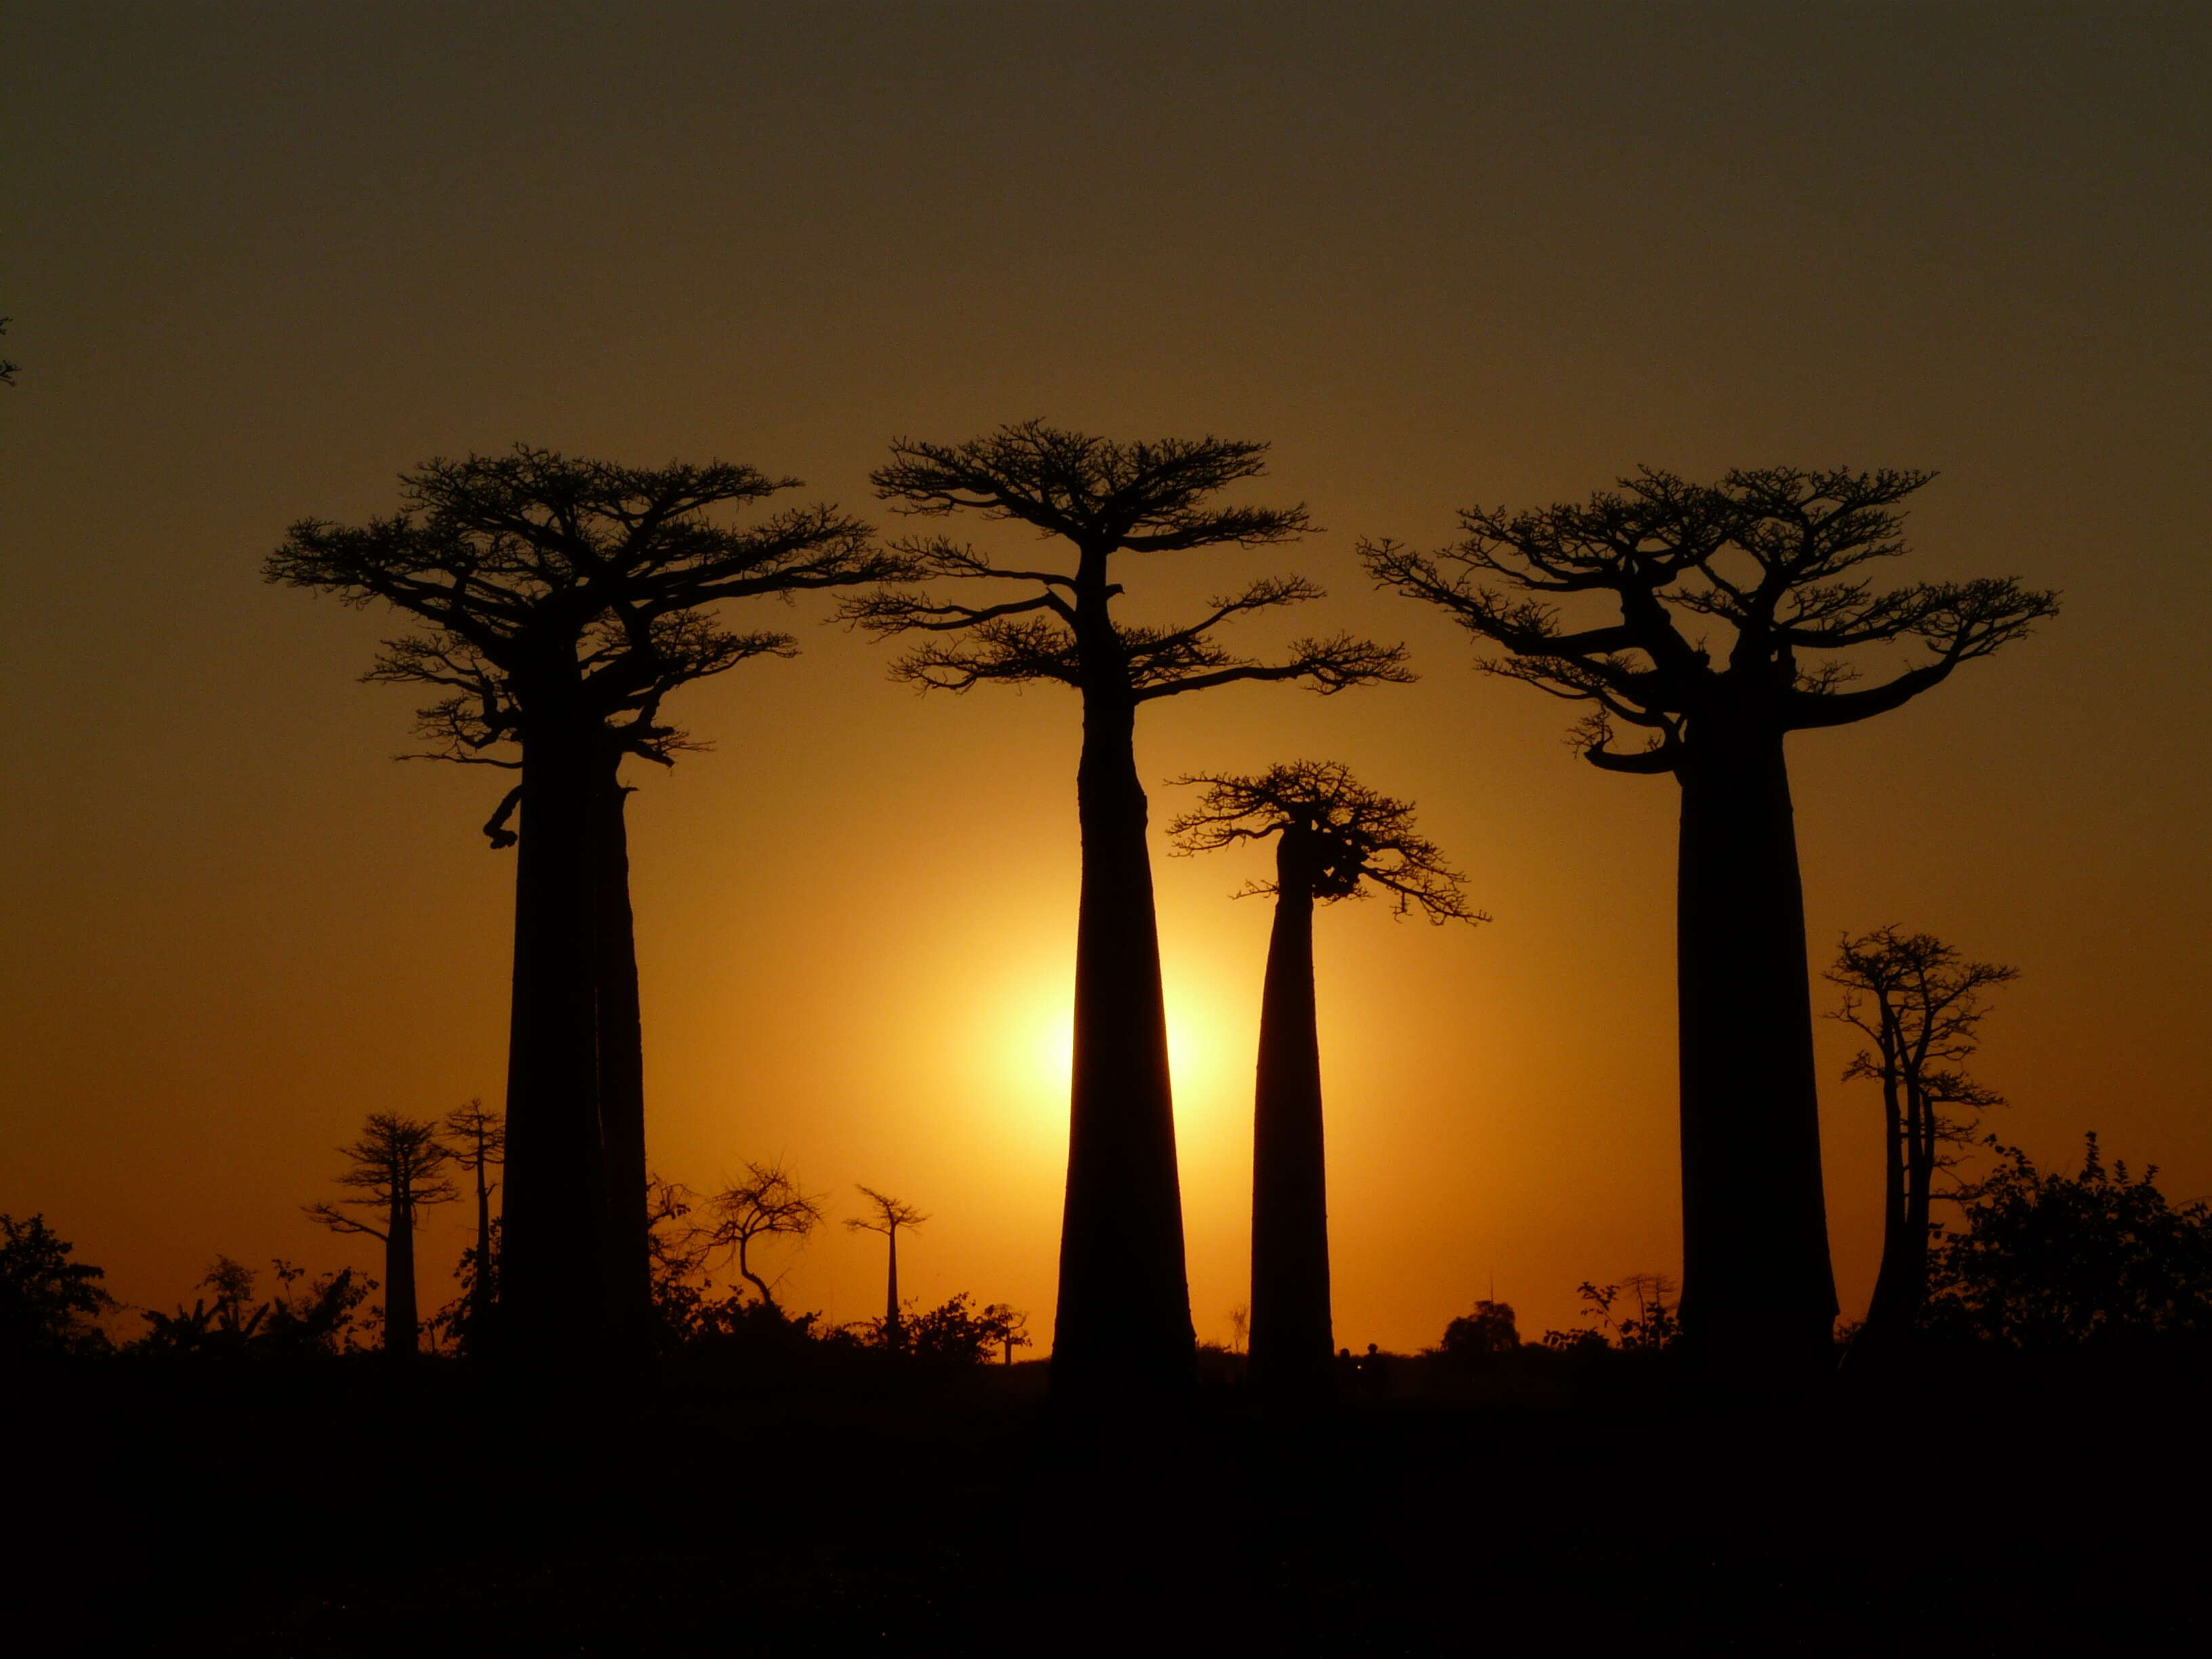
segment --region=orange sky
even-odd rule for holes
[[[953,440],[1025,416],[1127,437],[1210,431],[1276,443],[1264,501],[1307,501],[1327,532],[1291,550],[1130,568],[1128,615],[1141,621],[1251,572],[1304,571],[1333,591],[1273,636],[1338,626],[1410,641],[1422,683],[1330,698],[1255,686],[1151,706],[1139,730],[1146,781],[1314,756],[1414,801],[1494,923],[1433,930],[1370,904],[1323,913],[1318,935],[1340,1340],[1417,1346],[1494,1282],[1532,1334],[1571,1317],[1577,1281],[1675,1266],[1670,782],[1601,775],[1561,747],[1562,705],[1468,672],[1468,646],[1438,618],[1368,592],[1349,551],[1357,534],[1443,541],[1455,506],[1577,497],[1641,462],[1698,474],[1770,462],[1942,468],[1911,521],[1923,575],[2012,574],[2066,591],[2061,621],[1896,716],[1794,743],[1810,934],[1823,961],[1838,933],[1895,921],[2024,969],[1989,1025],[1979,1073],[2016,1099],[1995,1127],[2051,1160],[2090,1127],[2182,1195],[2212,1190],[2203,1012],[2208,999],[2204,465],[2210,30],[2197,8],[1165,6],[11,7],[0,57],[0,301],[22,384],[0,395],[10,915],[0,1210],[46,1213],[131,1302],[173,1302],[213,1256],[361,1259],[301,1218],[366,1111],[434,1114],[501,1089],[509,859],[484,850],[485,774],[389,761],[405,744],[406,694],[352,684],[390,620],[260,586],[257,567],[293,517],[387,511],[402,468],[520,439],[641,463],[717,455],[805,477],[811,495],[872,512],[865,477],[893,433]],[[693,1185],[779,1154],[847,1212],[861,1181],[933,1213],[900,1263],[908,1294],[1012,1301],[1048,1329],[1065,1129],[1063,1037],[1074,922],[1076,708],[1051,690],[922,699],[885,681],[884,648],[817,622],[799,608],[806,653],[690,690],[676,713],[717,749],[645,784],[633,807],[654,1165]],[[1227,854],[1158,863],[1196,1323],[1218,1339],[1244,1290],[1250,1062],[1267,915]],[[1822,1027],[1830,1212],[1846,1312],[1863,1307],[1877,1231],[1875,1104]],[[877,1305],[881,1243],[834,1229],[797,1263],[789,1298],[850,1319]],[[459,1209],[432,1221],[428,1261],[459,1250]]]

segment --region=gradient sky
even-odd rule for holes
[[[1458,505],[1577,498],[1643,462],[1706,477],[1741,464],[1931,466],[1903,578],[2009,574],[2066,592],[2060,621],[1894,716],[1792,741],[1811,939],[1894,922],[2024,969],[1989,1025],[1978,1073],[2015,1100],[1992,1126],[2045,1160],[2070,1159],[2086,1127],[2184,1196],[2212,1190],[2207,1067],[2206,465],[2212,21],[2187,5],[124,5],[0,4],[0,301],[22,383],[0,395],[9,906],[0,1210],[45,1212],[130,1302],[170,1304],[215,1255],[373,1263],[303,1219],[365,1112],[434,1114],[502,1088],[510,862],[476,831],[497,792],[480,771],[406,763],[408,695],[353,683],[391,619],[262,586],[257,569],[291,519],[389,511],[403,468],[520,440],[642,464],[717,456],[805,477],[809,495],[876,514],[865,478],[895,433],[954,440],[1027,416],[1127,438],[1210,431],[1273,441],[1273,474],[1250,499],[1308,502],[1326,531],[1292,550],[1129,566],[1127,615],[1156,617],[1252,573],[1303,571],[1333,591],[1255,644],[1335,626],[1409,641],[1423,681],[1333,698],[1248,686],[1149,707],[1139,732],[1156,825],[1178,805],[1169,776],[1314,756],[1413,800],[1495,921],[1475,931],[1394,922],[1380,903],[1324,912],[1318,933],[1340,1341],[1415,1346],[1494,1284],[1531,1335],[1571,1318],[1577,1281],[1676,1267],[1670,781],[1599,775],[1561,746],[1565,706],[1469,672],[1469,643],[1437,617],[1370,591],[1350,552],[1358,534],[1443,543]],[[1049,1329],[1060,1201],[1076,874],[1074,699],[1053,689],[921,698],[886,681],[884,647],[830,627],[820,602],[733,623],[800,627],[806,651],[690,690],[672,711],[716,750],[642,782],[633,811],[653,1165],[694,1186],[778,1155],[848,1214],[861,1181],[933,1213],[901,1255],[908,1294],[1012,1301]],[[1195,1321],[1215,1339],[1245,1293],[1250,1073],[1267,912],[1227,896],[1255,866],[1225,854],[1158,862]],[[1820,1034],[1832,1229],[1846,1314],[1863,1310],[1878,1237],[1877,1107],[1830,1024]],[[850,1319],[879,1306],[880,1241],[834,1229],[796,1263],[787,1299]],[[459,1207],[431,1220],[427,1261],[459,1251]]]

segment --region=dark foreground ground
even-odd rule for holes
[[[1366,1399],[1296,1422],[1255,1413],[1236,1388],[1210,1388],[1186,1419],[1148,1426],[1068,1425],[1043,1409],[1039,1366],[930,1380],[890,1374],[785,1382],[679,1371],[594,1413],[552,1397],[516,1408],[459,1366],[77,1365],[9,1381],[4,1648],[15,1651],[273,1655],[931,1651],[1366,1654],[1676,1650],[1837,1653],[2194,1650],[2212,1613],[2204,1369],[2168,1362],[1960,1365],[1784,1406],[1720,1402],[1687,1392],[1660,1365],[1529,1370]]]

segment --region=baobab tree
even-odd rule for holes
[[[2004,1103],[2001,1095],[1969,1078],[1960,1067],[1978,1046],[1979,1025],[1990,1011],[1983,993],[2019,977],[2014,967],[1964,959],[1954,947],[1928,933],[1905,934],[1886,927],[1856,939],[1846,937],[1826,977],[1844,990],[1841,1007],[1829,1016],[1856,1029],[1875,1044],[1857,1053],[1844,1070],[1844,1079],[1870,1079],[1881,1085],[1885,1129],[1883,1249],[1874,1296],[1853,1355],[1886,1349],[1917,1328],[1928,1297],[1933,1202],[1938,1196],[1969,1197],[1967,1189],[1938,1194],[1936,1179],[1956,1166],[1979,1121],[1974,1114]]]
[[[1926,471],[1734,471],[1710,486],[1649,468],[1579,504],[1463,512],[1464,540],[1431,557],[1386,540],[1361,549],[1377,584],[1435,605],[1501,653],[1477,665],[1590,708],[1575,738],[1587,761],[1609,772],[1674,776],[1680,790],[1677,938],[1686,1339],[1711,1361],[1803,1370],[1828,1364],[1836,1304],[1821,1182],[1810,988],[1785,741],[1791,732],[1846,725],[1898,708],[2056,614],[2056,596],[2006,578],[1877,588],[1865,566],[1905,552],[1899,503],[1930,480]],[[1849,663],[1820,654],[1905,642],[1922,652],[1888,679],[1862,685]],[[1607,614],[1568,619],[1559,607],[1585,595],[1604,599]],[[1615,721],[1649,735],[1643,747],[1615,747]]]
[[[672,690],[757,656],[792,654],[791,635],[723,629],[708,612],[720,602],[901,578],[910,567],[872,548],[867,526],[826,505],[786,508],[749,526],[728,522],[728,514],[760,506],[797,483],[726,462],[637,470],[520,447],[508,455],[432,461],[402,477],[403,511],[359,527],[302,520],[265,566],[268,580],[336,593],[351,605],[385,601],[421,619],[431,631],[390,641],[367,678],[428,685],[438,698],[418,715],[439,758],[510,768],[520,779],[486,828],[495,845],[519,845],[507,1126],[510,1136],[501,1280],[503,1344],[520,1353],[621,1339],[641,1349],[651,1323],[641,1084],[620,766],[633,755],[666,763],[687,740],[659,714]]]
[[[1115,556],[1281,545],[1313,529],[1304,508],[1217,505],[1218,492],[1264,472],[1265,444],[1210,438],[1124,443],[1028,422],[950,446],[901,438],[873,478],[878,495],[903,514],[969,514],[1024,525],[1066,551],[1042,566],[1000,561],[940,537],[896,544],[927,577],[1013,585],[1016,595],[972,606],[922,590],[889,591],[847,603],[844,615],[876,633],[933,635],[895,665],[894,677],[921,688],[964,691],[980,684],[1062,684],[1081,696],[1083,738],[1076,784],[1082,861],[1074,1000],[1070,1140],[1051,1382],[1059,1396],[1178,1393],[1194,1381],[1195,1340],[1189,1308],[1145,793],[1134,759],[1135,715],[1146,703],[1243,682],[1296,681],[1323,693],[1409,678],[1401,648],[1341,635],[1297,640],[1278,662],[1239,656],[1215,637],[1222,623],[1322,596],[1303,577],[1264,577],[1215,600],[1196,621],[1164,626],[1123,622],[1111,610],[1124,592]]]
[[[1400,916],[1417,910],[1435,923],[1486,920],[1465,903],[1460,873],[1447,866],[1438,848],[1415,832],[1411,805],[1373,793],[1340,763],[1300,761],[1256,775],[1210,775],[1180,781],[1207,786],[1198,806],[1171,823],[1169,834],[1184,854],[1218,849],[1249,842],[1274,841],[1275,878],[1248,884],[1239,895],[1272,894],[1275,901],[1263,993],[1255,1088],[1248,1377],[1256,1395],[1310,1399],[1328,1393],[1334,1381],[1323,1115],[1314,978],[1314,907],[1380,892],[1391,896]]]
[[[733,1259],[739,1275],[751,1285],[765,1307],[778,1308],[771,1285],[751,1267],[749,1248],[763,1238],[783,1238],[802,1243],[826,1220],[820,1197],[805,1193],[796,1177],[779,1163],[747,1163],[745,1176],[709,1196],[704,1206],[708,1217],[701,1232],[709,1252],[726,1252]]]
[[[884,1338],[888,1344],[896,1346],[902,1324],[897,1279],[896,1233],[902,1227],[913,1231],[930,1218],[908,1204],[864,1185],[856,1187],[871,1206],[871,1213],[845,1219],[848,1230],[876,1231],[886,1237],[889,1252]]]
[[[441,1131],[458,1164],[467,1170],[473,1177],[477,1216],[475,1256],[469,1285],[468,1328],[479,1351],[489,1343],[497,1279],[490,1198],[499,1183],[489,1180],[489,1169],[504,1164],[506,1136],[503,1115],[485,1109],[480,1098],[474,1098],[447,1114]]]
[[[368,1210],[380,1218],[382,1225],[352,1215],[326,1201],[303,1206],[309,1218],[337,1232],[366,1234],[385,1244],[386,1314],[383,1346],[387,1353],[411,1354],[418,1348],[419,1326],[415,1281],[414,1239],[417,1212],[427,1206],[455,1200],[459,1196],[448,1175],[455,1156],[438,1138],[438,1125],[392,1114],[371,1114],[360,1139],[340,1151],[352,1166],[335,1179],[339,1185],[365,1193],[365,1198],[340,1200],[340,1204]]]

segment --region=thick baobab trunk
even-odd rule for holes
[[[387,1354],[415,1354],[419,1346],[419,1318],[416,1287],[412,1204],[396,1186],[389,1203],[386,1236],[386,1289],[384,1349]]]
[[[1075,982],[1070,1146],[1051,1376],[1054,1396],[1065,1401],[1178,1395],[1194,1383],[1195,1342],[1189,1311],[1164,1012],[1146,830],[1146,805],[1133,757],[1133,704],[1125,697],[1092,690],[1085,695],[1084,740],[1079,776],[1082,876]]]
[[[598,848],[599,866],[597,890],[598,1024],[600,1114],[609,1185],[609,1280],[614,1298],[617,1326],[627,1345],[641,1353],[650,1340],[652,1296],[641,1016],[625,819],[626,791],[616,775],[618,757],[601,779]]]
[[[1836,1303],[1826,1236],[1808,975],[1792,807],[1780,732],[1701,729],[1694,720],[1677,774],[1682,793],[1677,910],[1684,1248],[1684,1338],[1710,1369],[1756,1375],[1807,1374],[1830,1363]]]
[[[1294,828],[1285,830],[1278,846],[1278,891],[1265,978],[1255,1085],[1249,1376],[1254,1392],[1279,1398],[1313,1398],[1328,1393],[1334,1376],[1322,1103],[1318,1055],[1312,947],[1314,857],[1312,836]]]
[[[606,1283],[607,1183],[599,1103],[593,900],[595,884],[596,734],[590,723],[536,716],[526,729],[517,872],[514,997],[507,1102],[507,1145],[501,1284],[500,1347],[523,1364],[602,1351],[611,1334],[611,1300]]]

